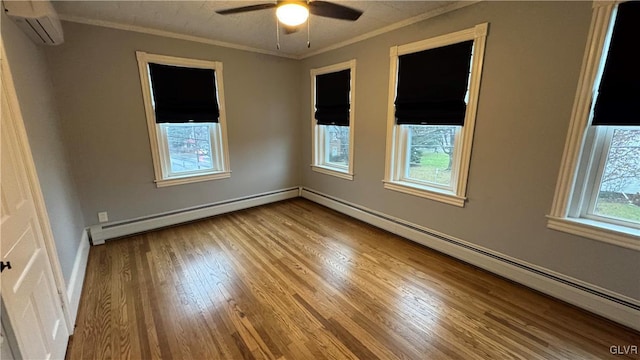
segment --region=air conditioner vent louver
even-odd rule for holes
[[[42,20],[36,19],[26,19],[26,21],[30,26],[31,28],[37,35],[42,42],[48,44],[52,44],[55,42],[47,30],[47,26],[51,26],[50,22],[47,21],[47,19]]]
[[[3,1],[7,15],[14,20],[19,27],[37,44],[56,45],[63,43],[64,40],[62,27],[59,19],[52,5],[49,1]]]

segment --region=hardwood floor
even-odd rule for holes
[[[638,355],[611,355],[610,346],[640,345],[640,334],[496,276],[305,200],[295,199],[114,241],[92,248],[75,332],[67,354],[68,359],[116,358],[147,359],[586,359],[638,359]]]

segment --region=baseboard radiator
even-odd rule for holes
[[[93,245],[104,244],[105,240],[122,237],[235,211],[301,196],[309,200],[347,215],[478,267],[594,313],[634,329],[640,331],[640,301],[553,271],[441,233],[431,229],[307,188],[295,187],[223,201],[207,205],[120,222],[91,226],[88,231]]]
[[[301,196],[312,201],[380,228],[493,273],[589,311],[634,329],[640,331],[640,301],[553,271],[476,245],[374,210],[369,209],[308,188],[301,188]]]
[[[93,245],[99,245],[104,244],[105,240],[127,236],[200,219],[253,207],[297,197],[299,196],[300,188],[294,187],[250,196],[227,200],[201,206],[190,208],[124,221],[91,226],[89,229],[90,237]]]

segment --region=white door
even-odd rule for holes
[[[19,143],[17,119],[8,102],[6,91],[1,92],[0,185],[1,204],[0,209],[0,253],[2,263],[10,262],[11,269],[5,268],[0,275],[1,283],[1,295],[22,357],[26,359],[64,359],[69,335],[55,281],[34,203],[33,193],[25,167],[26,163],[32,161],[23,151]]]

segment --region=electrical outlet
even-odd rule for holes
[[[103,223],[104,222],[108,222],[108,214],[105,210],[105,212],[99,212],[98,215],[99,222]]]

